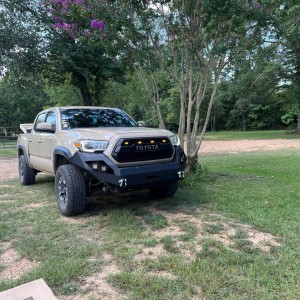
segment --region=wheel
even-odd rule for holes
[[[19,179],[21,184],[24,185],[30,185],[35,183],[35,178],[36,174],[34,169],[29,166],[24,155],[23,154],[19,156]]]
[[[84,179],[82,174],[80,170],[76,166],[69,164],[60,166],[57,170],[55,178],[55,187],[56,199],[58,207],[61,213],[66,216],[71,216],[82,213],[84,211],[86,203],[86,191]]]
[[[166,186],[155,188],[150,188],[149,190],[152,195],[156,197],[172,197],[176,192],[178,188],[178,180],[174,183]]]

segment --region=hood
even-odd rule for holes
[[[158,129],[142,127],[105,127],[101,128],[85,128],[65,130],[65,134],[71,137],[81,139],[100,140],[104,140],[108,141],[114,136],[130,138],[142,137],[146,137],[151,136],[149,137],[160,136],[166,136],[171,137],[169,136],[175,135],[170,131],[162,129]]]

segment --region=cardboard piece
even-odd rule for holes
[[[43,279],[40,279],[33,281],[16,287],[2,292],[0,292],[0,300],[57,300],[50,288],[48,286]]]

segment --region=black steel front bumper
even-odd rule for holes
[[[176,146],[174,156],[171,162],[155,164],[151,164],[127,167],[117,167],[108,157],[101,153],[88,153],[78,152],[70,159],[71,163],[82,169],[94,178],[98,180],[123,189],[124,190],[132,190],[146,188],[163,186],[175,182],[178,178],[183,179],[183,172],[186,165],[186,157],[181,147]],[[92,166],[93,164],[98,162],[99,166],[107,166],[108,171],[101,171],[101,167],[99,170],[94,170]]]

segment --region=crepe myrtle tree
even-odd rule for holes
[[[279,1],[269,0],[254,1],[250,0],[197,0],[187,1],[183,0],[161,1],[152,0],[146,2],[147,8],[140,16],[140,22],[146,39],[150,40],[152,48],[156,50],[152,52],[152,59],[158,62],[173,79],[179,92],[180,98],[179,137],[185,144],[188,159],[187,170],[194,170],[197,160],[197,154],[200,148],[204,134],[208,125],[213,104],[217,94],[218,85],[223,72],[227,71],[232,62],[242,56],[246,56],[250,48],[262,43],[262,31],[272,29],[271,19],[274,11],[279,6]],[[200,116],[204,121],[200,125]]]
[[[85,105],[91,105],[98,102],[100,90],[106,80],[121,80],[126,68],[126,57],[127,49],[130,48],[128,41],[132,40],[134,36],[134,28],[131,13],[130,6],[123,5],[123,1],[107,1],[103,0],[99,1],[79,0],[43,0],[40,4],[44,9],[51,33],[49,40],[49,73],[53,72],[54,77],[58,74],[71,74],[72,79],[72,83],[80,89],[83,101]]]

